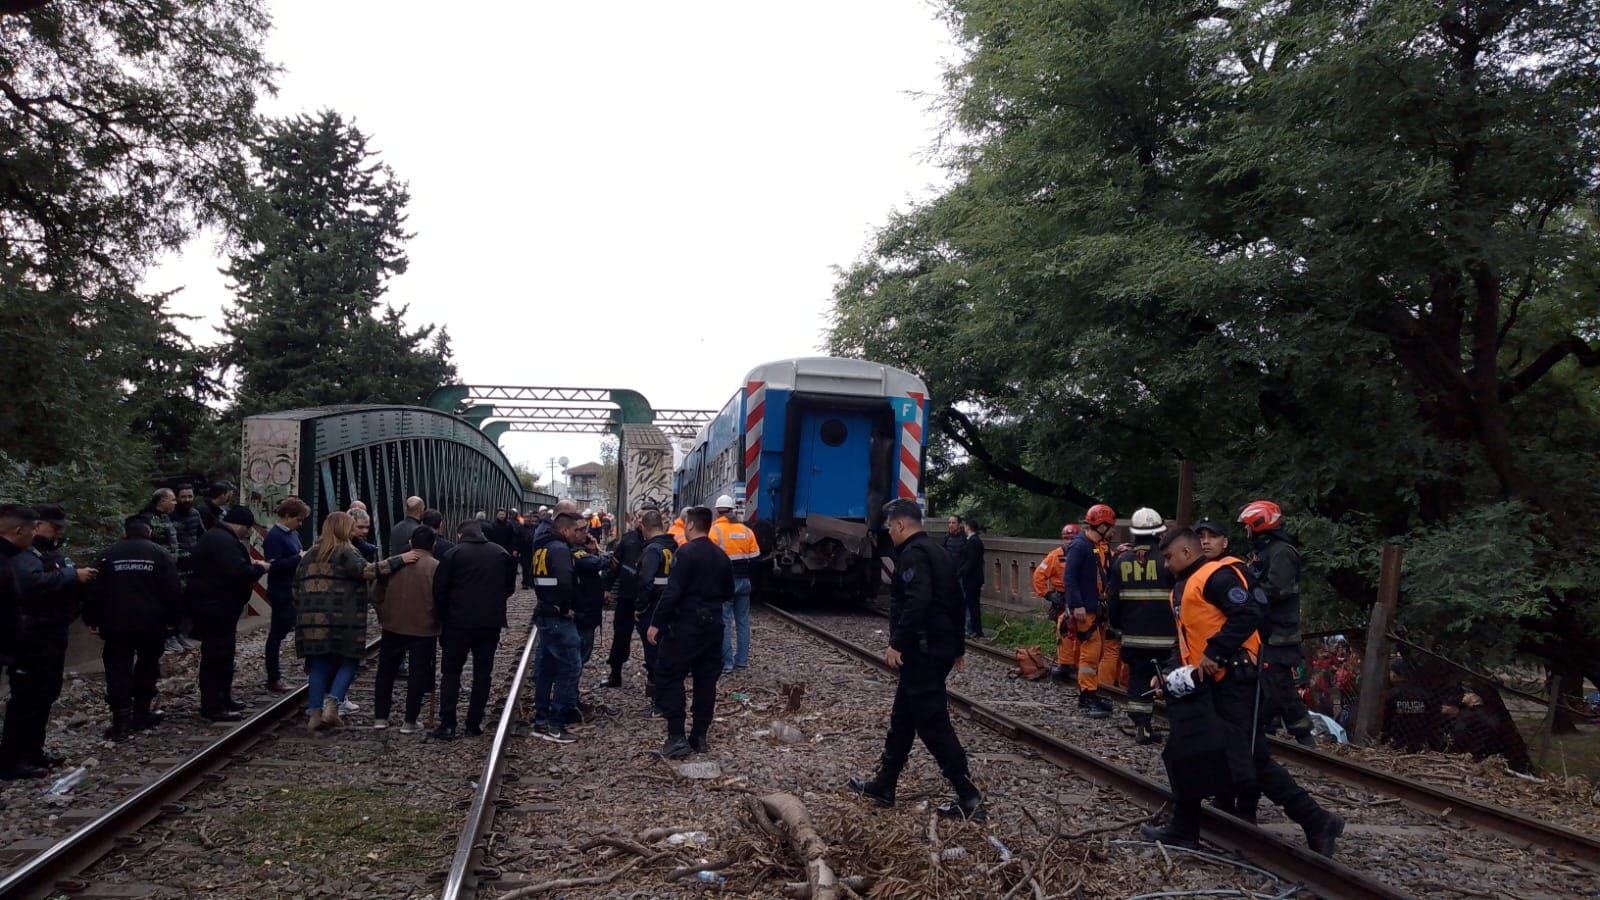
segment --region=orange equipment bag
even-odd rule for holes
[[[1034,681],[1047,677],[1050,673],[1050,667],[1037,646],[1018,648],[1015,654],[1021,677],[1027,680]]]

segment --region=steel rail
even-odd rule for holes
[[[1269,736],[1274,755],[1353,787],[1379,792],[1440,818],[1451,818],[1522,845],[1547,848],[1565,855],[1584,868],[1600,872],[1600,840],[1577,831],[1537,819],[1519,811],[1483,801],[1440,787],[1410,780],[1363,763],[1319,751],[1279,737]],[[1014,654],[985,643],[969,639],[966,646],[999,660],[1014,662]],[[1102,684],[1099,689],[1107,695],[1126,701],[1127,692]],[[1156,702],[1158,713],[1163,705]]]
[[[0,896],[9,900],[40,900],[62,893],[56,883],[78,875],[112,850],[123,836],[132,834],[164,813],[174,810],[172,805],[205,781],[211,774],[227,766],[237,754],[303,706],[309,685],[302,685],[272,703],[184,761],[172,767],[104,813],[81,826],[0,879]],[[379,638],[366,644],[369,659],[379,646]]]
[[[451,862],[439,900],[459,900],[476,896],[483,850],[480,842],[493,819],[493,811],[498,801],[506,756],[506,747],[513,732],[517,699],[525,684],[538,633],[537,627],[530,627],[530,632],[507,694],[500,719]]]
[[[1207,806],[1202,809],[1202,836],[1214,843],[1247,858],[1273,873],[1325,896],[1402,899],[1413,895],[1378,881],[1357,870]],[[953,689],[947,691],[951,703],[980,724],[1031,749],[1058,767],[1071,769],[1094,783],[1116,790],[1147,809],[1156,810],[1172,802],[1171,791],[1152,780],[989,707]],[[766,604],[767,610],[785,621],[881,670],[892,671],[877,653],[830,632],[827,628]]]

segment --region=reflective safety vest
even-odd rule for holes
[[[708,534],[713,543],[720,547],[733,563],[733,572],[735,577],[749,577],[754,563],[761,555],[760,547],[750,528],[743,524],[734,522],[725,515],[715,521]]]
[[[708,535],[732,560],[750,560],[760,557],[760,548],[751,530],[741,523],[734,523],[727,516],[718,518],[712,526]]]
[[[678,545],[682,545],[686,543],[685,530],[685,525],[682,519],[680,518],[674,520],[667,533],[672,536]]]
[[[1228,617],[1204,597],[1204,589],[1210,577],[1224,567],[1234,567],[1243,585],[1251,584],[1244,562],[1234,557],[1224,557],[1204,563],[1184,582],[1181,597],[1176,589],[1170,593],[1177,629],[1177,638],[1182,660],[1186,665],[1200,666],[1208,641],[1222,629]],[[1241,647],[1254,658],[1258,658],[1261,644],[1259,632],[1254,632],[1244,642]],[[1219,681],[1224,673],[1220,669],[1214,677]]]

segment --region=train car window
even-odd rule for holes
[[[837,447],[843,444],[848,434],[848,430],[845,424],[837,419],[828,419],[822,424],[820,434],[825,444],[831,447]]]

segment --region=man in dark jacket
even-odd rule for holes
[[[421,518],[421,524],[425,525],[435,532],[435,541],[433,549],[433,556],[437,559],[443,559],[456,545],[455,541],[446,538],[443,515],[438,509],[426,509]]]
[[[83,616],[88,627],[102,639],[107,702],[112,714],[112,725],[104,734],[111,741],[127,740],[131,731],[148,729],[158,723],[160,715],[151,708],[156,696],[165,629],[178,618],[181,588],[174,559],[150,540],[151,530],[141,517],[130,518],[125,525],[125,539],[106,549],[97,567],[101,574],[86,600]]]
[[[235,488],[230,482],[220,481],[207,486],[203,499],[196,505],[201,514],[203,527],[208,530],[223,522],[224,516],[233,504],[235,497]]]
[[[610,671],[606,687],[620,687],[622,683],[622,668],[631,655],[631,647],[636,620],[636,599],[638,595],[638,565],[644,550],[646,539],[642,530],[642,522],[638,521],[620,539],[612,558],[615,607],[610,651],[608,657]]]
[[[38,506],[32,546],[12,559],[7,567],[18,602],[21,622],[4,728],[0,741],[0,778],[35,777],[62,761],[45,753],[44,746],[50,712],[62,689],[69,626],[78,616],[81,586],[96,578],[94,568],[77,568],[59,549],[66,527],[65,511],[59,506]]]
[[[13,582],[9,574],[10,562],[18,555],[27,551],[32,545],[38,512],[30,507],[14,504],[0,504],[0,675],[10,671],[14,676],[13,666],[17,642],[21,629],[21,614]]]
[[[604,576],[610,567],[610,556],[601,551],[597,540],[590,533],[583,545],[573,547],[573,568],[577,603],[574,622],[579,632],[581,665],[586,665],[592,655],[597,630],[603,621],[605,594]]]
[[[1304,746],[1315,747],[1310,718],[1294,682],[1294,672],[1303,660],[1301,645],[1301,607],[1299,585],[1302,562],[1300,553],[1282,526],[1284,517],[1278,505],[1268,500],[1259,500],[1245,505],[1238,520],[1246,526],[1254,552],[1251,559],[1253,571],[1269,600],[1262,636],[1261,696],[1264,720],[1270,723],[1280,717],[1287,730]]]
[[[698,506],[689,508],[684,515],[686,541],[674,556],[666,588],[657,604],[646,639],[658,645],[655,701],[666,721],[667,735],[660,755],[668,759],[682,758],[692,753],[708,752],[707,734],[715,713],[716,685],[722,671],[723,603],[733,602],[735,590],[732,564],[726,553],[708,538],[714,516],[709,508]],[[693,678],[692,726],[686,739],[684,678]]]
[[[915,738],[920,737],[955,790],[957,801],[938,808],[941,816],[981,820],[986,818],[982,795],[970,779],[966,755],[950,721],[945,682],[950,673],[964,667],[963,602],[957,591],[950,555],[941,551],[923,531],[921,509],[913,499],[898,499],[884,506],[885,523],[896,548],[896,575],[892,586],[889,645],[884,661],[900,673],[890,718],[889,729],[877,772],[872,779],[851,778],[848,787],[887,806],[894,804],[897,780],[908,759]]]
[[[577,714],[578,697],[577,689],[581,666],[581,640],[576,624],[578,593],[573,566],[573,546],[583,546],[587,539],[587,521],[575,513],[564,510],[554,518],[547,529],[541,530],[535,544],[533,562],[536,597],[535,624],[538,630],[535,660],[535,713],[533,734],[554,743],[570,743],[575,740],[565,727]]]
[[[232,698],[238,621],[250,599],[253,586],[268,569],[268,562],[252,560],[244,540],[256,526],[254,515],[246,505],[230,507],[224,514],[221,523],[205,532],[191,557],[191,571],[185,591],[185,603],[201,643],[201,660],[198,677],[201,716],[212,721],[238,721],[245,706]]]
[[[985,638],[982,619],[981,594],[985,578],[985,552],[981,537],[981,527],[976,521],[969,519],[963,523],[967,539],[957,571],[957,578],[960,585],[967,613],[968,637]]]
[[[510,554],[515,554],[515,524],[510,520],[508,510],[504,509],[497,509],[495,519],[486,527],[486,536],[488,540],[500,546]]]
[[[521,587],[525,590],[533,589],[532,560],[534,536],[539,520],[536,512],[530,509],[525,514],[522,521],[515,526],[515,554],[521,573]]]
[[[175,507],[169,516],[176,530],[180,550],[185,558],[191,553],[206,530],[203,516],[197,507],[194,488],[188,484],[180,484],[176,489]]]
[[[644,540],[639,556],[638,569],[634,579],[634,620],[641,644],[646,674],[645,697],[652,702],[649,708],[652,714],[660,714],[654,703],[657,647],[646,638],[653,622],[655,610],[670,579],[670,572],[678,547],[677,541],[667,530],[666,516],[658,510],[649,509],[640,516],[640,533]]]
[[[502,629],[506,626],[506,600],[515,591],[515,570],[507,551],[487,539],[480,523],[470,522],[463,526],[460,542],[440,562],[434,574],[433,593],[441,628],[442,661],[439,706],[439,725],[430,736],[444,741],[456,737],[457,709],[461,686],[461,675],[469,653],[474,667],[464,733],[470,737],[482,735],[481,725],[488,700],[494,659]]]
[[[411,496],[406,499],[404,506],[405,517],[390,530],[389,537],[389,555],[394,556],[402,555],[410,550],[410,537],[412,532],[423,523],[422,518],[427,510],[425,502],[421,497]]]

